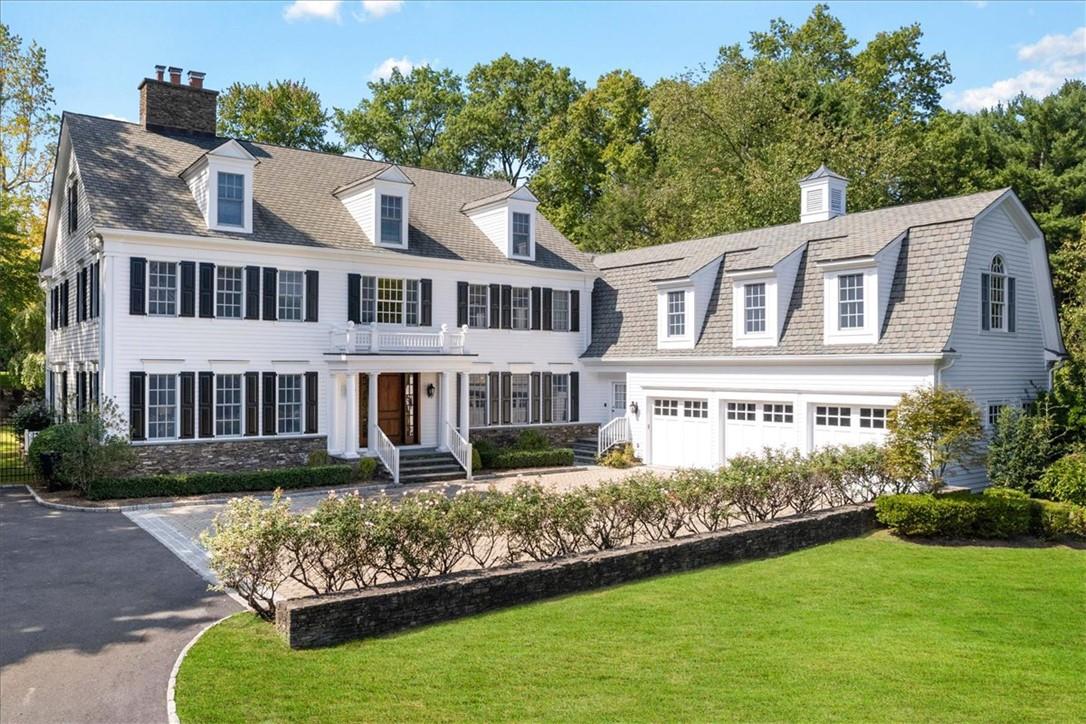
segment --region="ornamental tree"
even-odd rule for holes
[[[899,406],[889,414],[888,427],[887,461],[897,478],[913,482],[921,487],[934,490],[944,485],[947,470],[952,467],[967,468],[982,461],[979,446],[984,434],[979,410],[973,401],[962,391],[937,386],[919,388],[902,396]]]

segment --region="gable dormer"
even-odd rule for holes
[[[875,344],[879,341],[889,307],[889,299],[902,242],[907,232],[899,235],[872,256],[820,261],[818,265],[823,275],[824,344]]]
[[[828,220],[846,214],[847,190],[848,180],[830,170],[823,164],[817,170],[800,181],[801,199],[801,223],[805,223]]]
[[[682,276],[652,280],[656,288],[657,304],[657,348],[662,349],[692,349],[696,344],[704,325],[718,272],[723,256],[717,255],[712,257],[691,260],[692,264],[682,271]]]
[[[253,220],[253,183],[256,158],[238,141],[231,139],[205,154],[180,175],[186,181],[209,230],[239,233],[251,233]]]
[[[410,193],[414,183],[397,165],[388,165],[368,175],[334,190],[332,194],[338,198],[362,229],[372,244],[380,247],[406,249],[409,244],[409,217]]]
[[[776,347],[781,337],[788,308],[799,269],[799,263],[805,247],[801,245],[771,266],[767,267],[729,272],[727,276],[732,281],[733,305],[732,326],[734,347]]]
[[[522,186],[464,204],[461,210],[506,257],[511,259],[534,260],[537,220],[538,200],[527,187]]]

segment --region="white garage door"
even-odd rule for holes
[[[661,399],[653,399],[652,418],[651,458],[653,464],[674,467],[703,467],[710,468],[716,466],[716,452],[714,448],[708,416],[708,401],[703,399]]]
[[[797,448],[794,406],[790,403],[752,402],[726,402],[724,413],[724,441],[725,457],[729,458],[739,454],[760,452],[765,448],[788,449]]]
[[[814,405],[813,436],[814,448],[832,445],[858,445],[870,442],[881,443],[886,434],[887,414],[890,408],[852,405],[820,405]]]

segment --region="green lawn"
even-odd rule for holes
[[[177,699],[181,721],[508,720],[667,720],[1086,721],[1086,551],[1060,547],[944,547],[905,543],[879,533],[777,558],[698,571],[545,602],[330,649],[292,652],[284,646],[271,626],[243,613],[212,629],[191,650],[178,676]]]
[[[24,476],[32,474],[21,454],[21,441],[13,427],[5,425],[0,427],[0,468],[21,482]]]

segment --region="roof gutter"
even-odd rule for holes
[[[944,352],[924,352],[918,353],[846,354],[753,355],[735,356],[670,356],[648,357],[613,357],[609,358],[591,357],[583,357],[581,362],[587,366],[647,366],[664,364],[669,365],[702,365],[706,364],[743,365],[752,365],[793,364],[797,362],[817,364],[839,364],[843,362],[867,364],[893,363],[930,364],[940,362],[949,356]]]

